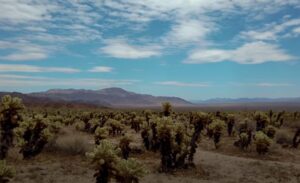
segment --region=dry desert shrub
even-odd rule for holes
[[[58,138],[53,142],[48,144],[47,149],[48,151],[62,153],[68,155],[83,155],[90,150],[89,139],[87,139],[87,137],[79,133],[75,133],[77,134],[69,134],[65,136],[62,136]]]
[[[7,165],[5,160],[0,160],[0,182],[2,183],[6,183],[10,181],[15,175],[15,171],[12,167],[8,166]]]
[[[300,128],[300,120],[293,120],[291,121],[287,121],[284,125],[285,127],[295,129]]]
[[[291,145],[292,145],[292,137],[290,132],[289,134],[289,131],[282,129],[278,130],[278,131],[275,136],[275,139],[276,143],[280,144],[281,145],[283,146],[281,147],[287,147]]]

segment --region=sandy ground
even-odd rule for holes
[[[286,183],[300,183],[300,150],[284,149],[276,148],[265,156],[258,156],[254,150],[250,149],[246,152],[242,152],[231,144],[235,139],[230,137],[225,137],[222,143],[221,149],[215,150],[209,139],[203,139],[195,155],[195,160],[196,168],[187,170],[180,170],[171,174],[158,173],[159,161],[159,153],[146,152],[140,155],[133,155],[138,159],[143,162],[149,171],[147,175],[141,179],[141,182],[150,183],[194,183],[198,182],[211,183],[215,182],[230,183],[275,183],[279,182]],[[16,149],[10,152],[8,160],[9,164],[14,165],[17,171],[16,177],[11,181],[14,183],[91,183],[96,181],[93,177],[94,171],[85,157],[78,155],[72,156],[60,153],[44,152],[38,156],[31,160],[22,160]],[[141,140],[139,136],[134,136],[135,140],[134,145],[141,146]],[[92,137],[85,134],[86,144],[91,144]],[[62,136],[75,135],[70,132]],[[117,141],[115,137],[112,141]]]

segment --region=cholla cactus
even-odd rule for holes
[[[99,144],[101,145],[96,146],[93,152],[89,153],[87,153],[87,157],[91,160],[91,162],[94,166],[96,171],[97,171],[94,175],[95,178],[96,176],[96,183],[105,183],[109,182],[110,179],[114,177],[116,173],[116,169],[115,167],[118,161],[119,161],[118,154],[120,153],[118,149],[112,144],[108,141],[104,140]]]
[[[19,122],[21,119],[21,117],[19,113],[24,107],[20,98],[14,97],[14,98],[8,95],[7,95],[2,98],[2,101],[0,107],[0,160],[6,158],[9,147],[12,145],[13,141],[13,129],[17,127]]]
[[[143,140],[144,145],[146,149],[146,150],[150,150],[150,129],[148,127],[144,127],[141,133],[141,136]]]
[[[295,133],[295,134],[293,138],[293,147],[296,148],[299,146],[300,142],[300,128],[298,128]]]
[[[187,130],[184,124],[174,121],[169,117],[165,117],[161,118],[158,118],[157,121],[158,139],[160,143],[161,165],[161,170],[164,172],[168,172],[174,169],[175,168],[182,168],[187,166],[186,159],[190,152],[191,147],[190,149],[191,140],[190,136],[188,136]]]
[[[230,114],[229,114],[226,119],[227,126],[227,130],[228,136],[232,136],[233,128],[235,123],[235,119],[234,115]]]
[[[245,132],[241,132],[243,133],[239,134],[239,138],[235,143],[234,141],[234,145],[242,149],[243,150],[247,149],[251,142],[251,140],[248,140],[252,138],[251,136],[251,132],[250,134]]]
[[[166,102],[162,104],[163,111],[163,115],[166,116],[170,116],[172,112],[172,107],[170,103],[168,102]]]
[[[145,175],[146,172],[144,166],[140,163],[138,162],[134,159],[131,158],[127,160],[120,160],[116,166],[117,173],[116,178],[117,182],[124,183],[139,183],[139,178],[140,178]]]
[[[109,131],[110,135],[116,136],[114,135],[120,135],[123,130],[125,126],[119,121],[114,119],[108,119],[106,123],[105,124],[108,128],[109,126]]]
[[[143,117],[139,116],[135,117],[131,122],[131,128],[133,129],[138,133],[139,132],[141,128],[141,123],[142,125],[144,121],[145,123],[145,119]]]
[[[97,127],[97,130],[96,128],[94,136],[95,140],[95,144],[98,145],[99,145],[101,141],[107,138],[109,134],[108,133],[108,129],[105,127]]]
[[[256,151],[260,154],[264,154],[268,152],[269,150],[269,146],[271,145],[272,141],[266,134],[261,131],[257,131],[259,132],[256,132],[255,137]]]
[[[87,157],[91,160],[91,162],[94,166],[97,172],[93,175],[96,177],[96,183],[105,183],[109,182],[113,177],[119,182],[132,183],[137,183],[140,177],[144,175],[145,171],[141,164],[132,159],[124,160],[119,157],[120,153],[119,147],[118,149],[113,144],[106,140],[102,140],[100,145],[96,146],[93,152],[87,153]]]
[[[254,115],[254,119],[256,122],[256,131],[259,131],[264,129],[269,123],[268,117],[265,113],[261,112],[256,112]]]
[[[49,121],[41,116],[37,116],[33,118],[25,119],[22,123],[21,122],[19,127],[15,129],[15,133],[18,138],[18,144],[21,148],[20,152],[23,154],[24,159],[27,159],[35,156],[41,152],[44,147],[49,141],[52,136],[53,138],[53,135],[50,128],[49,127]]]
[[[91,133],[94,133],[98,126],[99,127],[100,126],[100,122],[99,119],[93,118],[94,119],[90,119],[88,122],[89,130]]]
[[[84,131],[86,127],[86,126],[85,122],[79,119],[76,119],[74,124],[76,129],[76,130],[80,131]]]
[[[276,132],[276,128],[274,126],[270,125],[268,125],[264,130],[265,134],[270,138],[273,139],[275,136]]]
[[[165,118],[160,118],[158,124],[158,138],[160,142],[160,146],[161,162],[161,167],[163,172],[168,172],[172,167],[172,142],[174,137],[173,136],[173,122],[171,118],[163,117]]]
[[[127,136],[123,136],[125,137],[122,137],[119,143],[119,146],[122,152],[122,156],[124,159],[128,159],[130,151],[131,150],[130,146],[129,146],[132,141],[133,140],[129,137]]]
[[[194,131],[192,136],[191,138],[190,147],[190,151],[188,159],[190,164],[193,165],[194,154],[195,154],[197,146],[197,142],[200,136],[200,134],[206,124],[210,123],[211,119],[209,115],[205,113],[201,112],[200,112],[193,115],[192,116],[191,123],[192,123],[194,127]]]
[[[13,168],[6,165],[6,161],[4,160],[0,160],[0,183],[6,183],[10,181],[15,175],[15,170]]]
[[[219,146],[220,139],[222,134],[223,130],[226,126],[224,121],[218,119],[214,119],[213,121],[208,127],[212,132],[213,134],[215,147],[218,148]]]

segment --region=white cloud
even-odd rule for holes
[[[212,23],[209,23],[205,21],[191,20],[182,20],[173,26],[170,31],[164,39],[167,43],[169,43],[178,45],[195,43],[199,43],[199,42],[203,44],[205,42],[206,36],[210,33],[215,29]]]
[[[294,57],[288,54],[282,49],[279,46],[259,41],[260,42],[247,43],[235,49],[231,50],[212,49],[206,50],[195,50],[191,52],[187,59],[184,63],[194,64],[209,63],[216,62],[229,61],[236,62],[242,64],[260,64],[266,62],[282,62],[289,61],[295,59]]]
[[[13,50],[15,51],[7,55],[1,56],[0,55],[0,60],[17,61],[36,60],[40,60],[48,58],[48,53],[49,55],[50,50],[47,50],[46,47],[40,46],[26,41],[22,41],[22,40],[17,42],[9,41],[1,41],[0,39],[0,50]]]
[[[260,83],[256,84],[256,86],[265,87],[281,87],[294,86],[292,84],[288,83]]]
[[[190,83],[186,82],[172,81],[164,81],[162,82],[155,82],[155,84],[169,86],[184,87],[208,87],[211,86],[207,83]]]
[[[89,70],[89,72],[112,72],[113,70],[113,68],[111,67],[102,66],[98,66],[96,67],[95,67]]]
[[[160,55],[161,54],[160,49],[160,47],[156,46],[147,46],[129,45],[125,40],[121,39],[113,39],[106,41],[106,46],[100,48],[101,53],[103,53],[109,56],[116,58],[130,59],[134,59],[147,58]]]
[[[140,81],[136,80],[125,80],[127,79],[121,80],[110,79],[90,78],[59,78],[39,77],[35,77],[19,75],[1,75],[0,73],[0,87],[5,88],[11,88],[13,87],[19,89],[17,90],[26,89],[29,87],[38,87],[42,86],[50,89],[54,87],[66,88],[70,88],[70,87],[79,89],[86,88],[92,88],[97,89],[95,88],[110,87],[115,86],[132,85]]]
[[[9,54],[9,55],[2,57],[0,57],[0,59],[5,60],[13,61],[17,61],[34,60],[40,60],[45,59],[49,56],[46,53],[42,52],[28,52],[30,53],[23,52],[19,52],[17,53]]]
[[[272,82],[258,82],[254,83],[229,83],[232,85],[237,86],[241,86],[245,87],[243,86],[258,87],[287,87],[294,86],[294,84],[290,83],[280,83],[274,82],[276,83]]]
[[[30,21],[40,21],[45,20],[51,18],[49,14],[54,7],[46,4],[44,3],[40,3],[34,2],[30,0],[29,1],[15,0],[3,0],[1,1],[0,12],[1,12],[0,17],[0,21],[2,21],[8,23],[8,22],[13,24],[22,23],[26,23]]]
[[[225,13],[232,13],[239,14],[244,13],[248,15],[256,16],[257,14],[268,13],[274,13],[279,9],[285,6],[292,5],[290,6],[297,5],[300,3],[296,0],[288,0],[284,1],[280,0],[270,0],[256,1],[246,0],[242,1],[238,0],[216,0],[212,1],[202,0],[172,0],[172,2],[159,0],[145,0],[141,1],[131,0],[120,0],[116,1],[112,0],[103,0],[105,1],[100,1],[99,6],[103,6],[111,8],[107,13],[112,16],[117,16],[120,18],[128,19],[132,21],[149,21],[153,19],[174,19],[186,17],[190,17],[202,15],[206,13],[218,12]]]
[[[292,28],[300,25],[300,18],[296,18],[294,19],[290,19],[288,20],[284,19],[282,23],[276,23],[268,24],[262,28],[255,30],[244,31],[239,35],[241,38],[253,40],[270,40],[272,41],[280,39],[278,38],[291,37],[291,33],[297,33],[297,28],[293,29],[290,28]]]
[[[29,65],[25,65],[9,64],[0,64],[0,72],[22,72],[33,73],[48,72],[52,72],[69,73],[75,73],[80,72],[80,70],[72,68],[60,67],[41,67]]]
[[[300,34],[300,27],[297,27],[293,29],[293,32],[297,34]]]

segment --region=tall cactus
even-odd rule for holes
[[[166,102],[162,104],[163,111],[163,115],[166,116],[166,117],[171,115],[172,111],[172,107],[170,103],[168,102]]]
[[[21,148],[20,151],[23,155],[23,159],[28,159],[33,157],[37,155],[43,150],[44,146],[48,143],[50,138],[52,137],[52,133],[50,128],[49,127],[49,121],[41,116],[35,116],[34,118],[30,118],[26,119],[22,122],[18,128],[16,128],[15,132],[18,138],[18,144]]]
[[[2,99],[0,107],[0,160],[6,158],[9,148],[12,144],[14,135],[13,134],[13,129],[17,127],[20,120],[21,120],[20,109],[21,111],[24,107],[22,103],[22,100],[16,97],[12,97],[9,95],[5,95]]]

